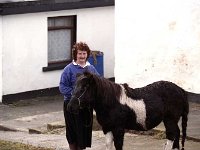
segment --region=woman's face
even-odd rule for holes
[[[78,50],[77,53],[77,59],[76,63],[80,64],[84,64],[86,62],[87,56],[87,51],[82,51]]]

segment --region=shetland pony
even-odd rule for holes
[[[179,149],[179,145],[180,131],[178,124],[179,119],[182,117],[182,150],[184,150],[184,144],[186,136],[186,131],[188,118],[189,106],[187,98],[187,92],[178,86],[171,82],[165,81],[158,81],[141,88],[137,88],[133,89],[126,84],[117,84],[106,79],[86,72],[83,74],[78,76],[72,96],[67,110],[73,112],[78,110],[84,107],[93,107],[96,112],[96,116],[97,120],[102,127],[106,140],[106,149],[108,150],[112,149],[113,141],[115,146],[116,150],[123,150],[123,142],[125,131],[125,129],[131,130],[144,131],[152,129],[158,125],[163,121],[166,130],[166,134],[167,142],[164,149],[167,150],[175,149]]]

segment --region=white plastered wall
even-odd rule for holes
[[[3,16],[3,21],[3,32],[2,30],[4,36],[3,41],[4,46],[3,50],[3,95],[18,93],[23,92],[54,87],[58,86],[62,70],[45,72],[42,71],[42,67],[47,67],[47,48],[48,43],[47,38],[48,38],[47,23],[47,17],[53,17],[60,16],[77,15],[77,41],[83,41],[87,42],[91,49],[99,50],[104,52],[104,73],[105,77],[114,77],[114,11],[114,7],[100,7],[98,8],[81,9],[73,10],[68,10],[49,12],[38,13],[24,14]],[[104,24],[103,26],[102,21]],[[92,25],[90,24],[95,23]]]
[[[3,85],[2,80],[2,47],[3,49],[2,40],[3,37],[2,32],[2,16],[0,16],[0,103],[2,100],[2,83]]]
[[[185,89],[189,91],[200,93],[200,85],[199,87],[200,79],[200,35],[200,0],[169,0],[165,1],[155,0],[144,0],[136,1],[124,0],[122,1],[116,1],[115,10],[115,25],[116,33],[115,44],[115,53],[116,61],[115,72],[116,82],[122,83],[125,82],[129,83],[131,86],[136,87],[142,86],[158,80],[168,80],[176,83]]]
[[[104,52],[104,74],[106,78],[114,77],[114,60],[115,62],[114,52],[114,7],[105,7],[103,8],[93,8],[92,14],[88,15],[86,14],[88,14],[87,10],[82,10],[78,17],[77,21],[77,33],[78,31],[77,37],[77,41],[79,41],[83,39],[88,43],[90,44],[90,48],[95,50],[99,50]],[[104,12],[106,13],[99,13],[98,9]],[[85,23],[89,21],[89,24]]]

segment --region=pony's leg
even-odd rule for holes
[[[168,140],[167,141],[165,145],[164,150],[172,150],[173,142],[174,141]]]
[[[118,128],[116,129],[115,129],[111,132],[113,132],[114,139],[114,143],[116,150],[122,150],[123,148],[123,143],[125,130],[124,129],[120,129]]]
[[[175,139],[173,144],[173,148],[174,150],[177,149],[178,150],[179,148],[179,144],[180,134],[180,130],[178,126],[178,123],[176,129],[176,134]]]
[[[107,132],[105,136],[106,148],[106,150],[112,150],[113,144],[113,135],[111,131],[109,132]]]
[[[170,150],[172,149],[174,140],[177,134],[177,123],[174,122],[174,119],[167,117],[163,120],[166,130],[166,134],[167,142],[165,146],[164,150]]]

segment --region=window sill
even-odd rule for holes
[[[64,63],[66,64],[52,64],[46,67],[43,67],[42,70],[44,72],[52,71],[56,70],[60,70],[64,69],[64,67],[68,64]]]

